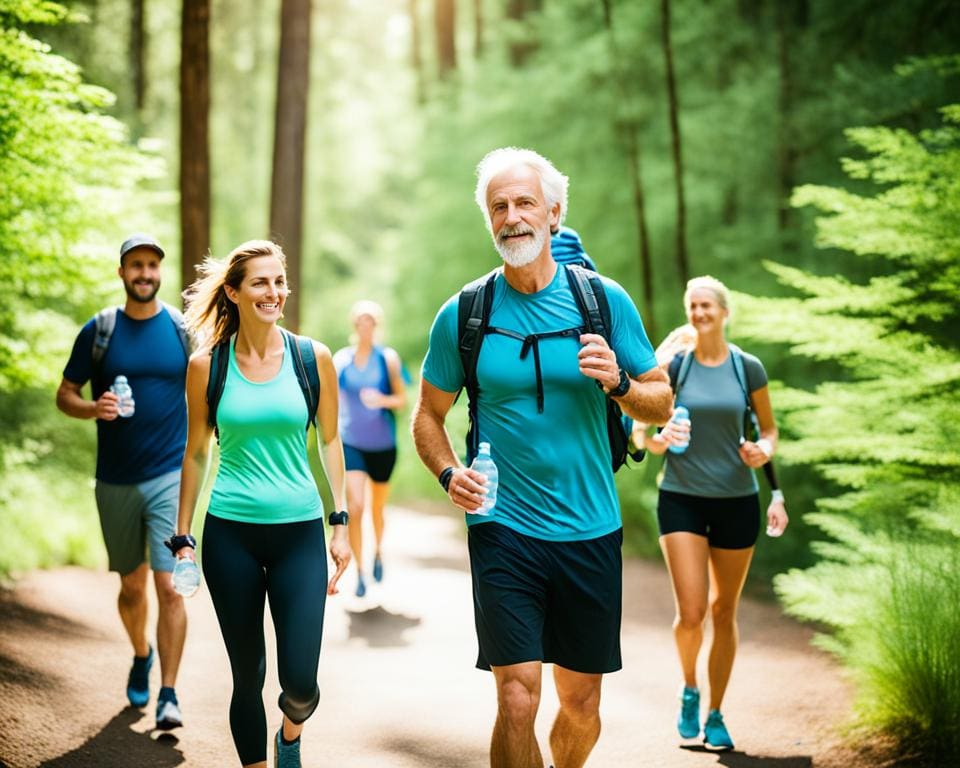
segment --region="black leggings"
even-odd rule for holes
[[[233,693],[230,708],[230,726],[241,765],[267,760],[267,726],[262,694],[265,677],[264,596],[268,596],[277,640],[277,663],[281,690],[279,707],[292,722],[302,723],[315,711],[319,698],[317,678],[327,582],[327,566],[322,519],[299,523],[259,524],[235,522],[207,514],[204,528],[202,562],[204,576],[214,605],[232,669]]]

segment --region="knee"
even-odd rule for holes
[[[711,617],[715,628],[730,628],[734,626],[736,622],[737,607],[736,603],[723,600],[716,600],[711,603]]]
[[[135,604],[146,600],[146,580],[131,575],[121,578],[120,599],[129,604]]]
[[[310,717],[318,706],[320,694],[318,686],[314,684],[311,690],[285,689],[280,695],[278,703],[281,710],[293,724],[301,724]]]
[[[558,692],[560,707],[563,712],[574,721],[580,722],[594,720],[599,718],[600,692],[599,688],[580,689],[573,692]]]
[[[702,627],[706,613],[706,606],[701,604],[685,603],[681,603],[678,608],[677,616],[675,622],[675,626],[683,629],[690,630],[698,629]]]
[[[359,521],[364,508],[364,502],[363,498],[349,497],[347,501],[347,510],[352,520]]]
[[[183,597],[174,589],[171,574],[163,574],[164,578],[157,578],[155,583],[159,607],[162,610],[183,606]]]
[[[501,715],[508,721],[517,725],[534,724],[539,704],[539,695],[537,691],[528,687],[522,680],[510,680],[503,683],[500,689],[498,699],[498,707]]]

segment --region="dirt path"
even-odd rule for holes
[[[487,764],[487,744],[495,710],[492,677],[473,668],[476,651],[465,544],[460,521],[452,517],[424,515],[393,507],[388,513],[387,577],[361,601],[352,596],[353,576],[345,577],[345,593],[329,601],[320,671],[321,705],[304,734],[304,766],[348,768],[481,768]],[[189,601],[190,631],[177,689],[187,725],[170,736],[151,732],[155,700],[143,712],[125,706],[124,689],[130,651],[115,610],[116,576],[108,573],[69,568],[31,574],[12,591],[0,593],[0,768],[166,768],[174,766],[236,766],[227,720],[231,678],[208,595],[204,590]],[[624,670],[604,680],[603,733],[589,766],[780,768],[852,768],[856,763],[833,728],[847,717],[849,694],[834,663],[809,647],[810,632],[782,616],[774,606],[745,601],[741,615],[741,649],[723,710],[739,750],[722,756],[679,747],[673,725],[679,676],[670,630],[673,610],[666,575],[657,564],[631,562],[626,566],[623,635]],[[270,648],[265,696],[271,733],[278,725],[276,670]],[[557,706],[551,685],[546,684],[538,727],[543,745]],[[151,676],[154,697],[160,680],[156,666]]]

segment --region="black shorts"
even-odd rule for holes
[[[677,532],[689,532],[706,537],[711,547],[727,549],[742,549],[754,546],[758,538],[760,527],[760,515],[759,498],[757,493],[742,497],[722,498],[705,497],[685,494],[660,489],[657,516],[661,535]]]
[[[620,633],[622,594],[622,529],[588,541],[552,542],[526,536],[496,522],[471,525],[468,534],[476,624],[479,646],[477,667],[483,669],[531,661],[554,663],[572,671],[599,674],[621,669]]]
[[[385,483],[389,481],[396,461],[396,448],[377,451],[367,451],[344,444],[345,470],[350,471],[362,471],[369,475],[372,481],[380,483]]]

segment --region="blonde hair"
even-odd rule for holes
[[[710,291],[714,294],[718,304],[724,309],[729,312],[731,308],[730,293],[726,286],[720,281],[713,277],[708,275],[691,278],[687,283],[683,299],[683,304],[685,309],[688,307],[690,298],[693,292],[700,289],[705,289]]]
[[[246,274],[246,265],[252,259],[264,256],[275,256],[286,270],[285,255],[278,244],[265,240],[250,240],[238,246],[223,261],[208,255],[197,268],[198,278],[183,293],[185,304],[184,316],[187,329],[197,338],[199,349],[211,348],[230,338],[239,329],[239,313],[236,305],[228,297],[224,288],[225,284],[238,290]]]
[[[534,170],[539,176],[548,210],[559,202],[560,206],[558,225],[562,223],[567,211],[568,201],[568,177],[560,172],[549,160],[533,150],[513,147],[506,147],[491,151],[479,163],[476,170],[478,179],[475,191],[475,201],[483,213],[488,230],[493,231],[486,197],[490,181],[501,173],[521,165],[526,165]]]
[[[360,316],[365,315],[372,317],[377,325],[382,324],[384,319],[384,312],[380,304],[374,301],[366,299],[361,299],[354,303],[350,310],[350,322],[354,324]]]

